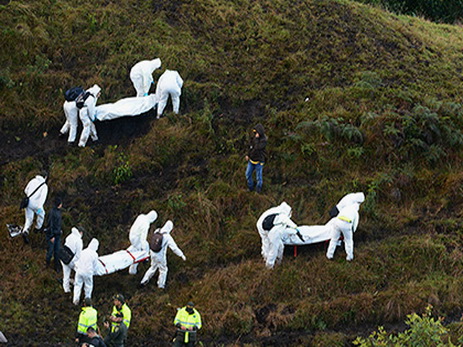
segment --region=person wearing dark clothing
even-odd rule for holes
[[[81,347],[107,347],[107,346],[103,339],[98,334],[94,328],[90,327],[87,330],[88,342],[83,343]]]
[[[109,322],[105,322],[104,325],[107,329],[108,333],[104,340],[105,344],[109,347],[124,347],[127,336],[127,329],[126,325],[122,322],[119,322],[117,326],[110,328],[110,326]]]
[[[55,200],[54,206],[50,213],[48,221],[48,228],[46,232],[46,238],[48,247],[46,257],[46,263],[49,267],[52,255],[54,259],[55,271],[59,272],[61,267],[60,266],[59,258],[58,256],[60,248],[60,241],[62,233],[62,219],[61,215],[62,201],[58,196]]]
[[[265,134],[263,126],[261,124],[257,124],[253,130],[253,136],[249,148],[248,154],[245,158],[248,163],[247,165],[246,174],[247,183],[249,191],[253,191],[255,187],[258,193],[261,193],[263,182],[263,168],[266,158],[266,152],[267,138]],[[252,176],[254,171],[256,171],[257,186],[255,186],[254,181]]]

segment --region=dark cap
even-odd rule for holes
[[[187,303],[187,306],[194,307],[195,306],[193,302],[191,302],[191,301]]]
[[[123,304],[125,303],[125,299],[123,295],[121,294],[117,294],[113,296],[113,300],[117,300],[121,302]]]
[[[91,298],[85,298],[84,303],[85,306],[92,306],[92,302]]]

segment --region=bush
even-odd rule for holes
[[[380,326],[376,332],[374,332],[367,338],[358,337],[352,344],[362,347],[390,346],[417,347],[422,347],[437,346],[441,347],[448,346],[454,346],[450,340],[449,331],[442,323],[442,318],[436,319],[432,318],[432,306],[428,306],[424,314],[420,316],[414,313],[407,316],[406,324],[410,327],[406,330],[396,335],[388,334],[384,328]]]

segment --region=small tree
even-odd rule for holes
[[[448,329],[442,325],[442,318],[434,319],[431,314],[432,307],[430,304],[426,309],[425,313],[421,316],[415,313],[407,315],[406,324],[410,327],[403,332],[396,335],[388,334],[385,329],[381,326],[367,338],[357,337],[353,344],[362,347],[383,347],[387,346],[420,347],[457,347],[450,340],[448,333]]]

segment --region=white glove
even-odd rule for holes
[[[184,254],[182,257],[182,258],[185,262],[186,260],[186,258]]]

